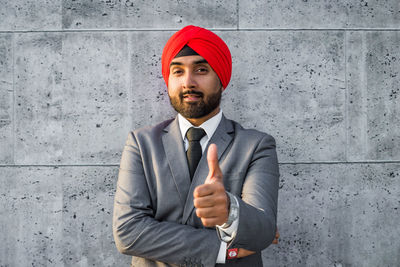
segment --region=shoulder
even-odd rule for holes
[[[174,118],[167,120],[151,126],[147,126],[133,130],[132,132],[133,134],[138,136],[149,135],[160,133],[169,125],[174,121]]]
[[[129,135],[128,136],[128,141],[129,139],[133,139],[136,141],[154,140],[159,138],[163,132],[174,120],[173,117],[172,119],[166,120],[155,125],[149,126],[147,126],[130,131]]]
[[[255,143],[264,142],[271,143],[275,144],[275,140],[273,136],[267,133],[260,131],[256,129],[249,129],[245,128],[240,124],[237,122],[232,120],[226,119],[232,126],[234,131],[235,138],[243,139],[248,141],[249,142],[257,142]]]

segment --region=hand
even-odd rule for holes
[[[207,160],[209,168],[209,172],[204,184],[196,187],[193,194],[194,198],[194,205],[196,208],[196,214],[201,220],[205,227],[213,227],[224,224],[228,220],[229,210],[229,198],[225,190],[223,183],[223,175],[218,163],[217,148],[216,144],[210,144],[207,153]]]
[[[239,248],[238,250],[238,254],[237,258],[242,258],[250,255],[255,254],[255,251],[251,251],[243,248]]]
[[[275,238],[272,243],[273,244],[278,244],[278,240],[280,236],[279,231],[278,233],[278,229],[276,226],[276,233]]]

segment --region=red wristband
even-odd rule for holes
[[[238,248],[231,248],[233,249],[228,249],[227,252],[227,259],[233,259],[237,258],[238,254]]]

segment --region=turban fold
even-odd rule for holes
[[[185,45],[187,45],[204,58],[217,74],[222,84],[223,88],[226,88],[230,81],[232,70],[232,61],[230,52],[228,47],[220,37],[208,30],[197,26],[190,25],[183,28],[171,36],[171,37],[167,42],[163,50],[161,61],[162,67],[162,75],[168,87],[168,80],[170,72],[170,64],[173,59]]]

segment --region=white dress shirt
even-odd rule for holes
[[[178,120],[181,133],[184,144],[185,151],[187,151],[189,145],[186,137],[186,133],[188,129],[192,127],[205,129],[206,134],[200,141],[200,146],[201,144],[203,155],[209,141],[216,130],[222,118],[222,110],[220,110],[218,114],[209,119],[199,126],[198,127],[194,126],[186,119],[180,114],[178,114]],[[231,241],[235,236],[237,232],[238,223],[239,219],[238,218],[228,227],[222,227],[217,225],[217,230],[219,231],[219,235],[221,239],[221,244],[218,255],[216,263],[225,264],[227,243]],[[238,202],[235,196],[234,197],[237,204]]]

